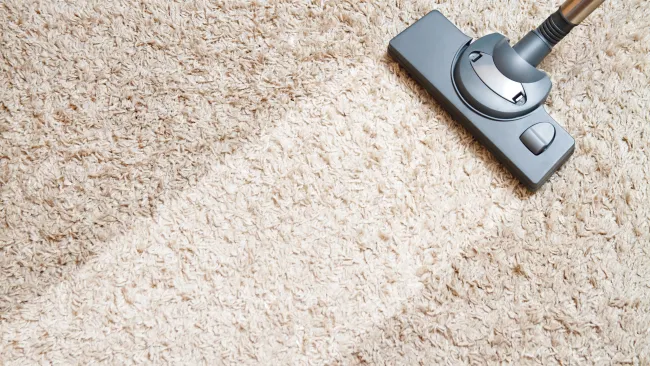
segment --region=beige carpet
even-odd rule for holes
[[[162,1],[3,0],[0,9],[0,364],[176,363],[191,364],[456,364],[460,363],[573,364],[650,364],[650,3],[644,0],[610,1],[564,41],[542,65],[556,84],[548,101],[548,110],[577,140],[577,152],[540,192],[531,195],[384,54],[390,38],[432,9],[438,9],[473,37],[496,31],[516,40],[538,24],[559,5],[552,1],[399,0],[390,2],[332,1]]]

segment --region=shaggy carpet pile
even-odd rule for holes
[[[529,193],[386,54],[388,40],[431,10],[438,9],[472,37],[499,31],[515,41],[540,23],[560,5],[553,1],[440,0],[324,1],[3,0],[0,5],[0,361],[4,364],[369,364],[509,363],[522,364],[650,364],[650,4],[645,0],[609,0],[556,48],[541,66],[555,82],[547,109],[576,139],[576,154],[537,194]]]

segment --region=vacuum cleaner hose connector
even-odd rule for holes
[[[561,13],[560,9],[546,19],[537,29],[530,32],[516,44],[513,47],[518,54],[531,65],[536,67],[551,52],[552,48],[564,38],[576,26],[566,20]]]
[[[535,30],[530,32],[516,44],[512,47],[516,52],[531,65],[537,67],[546,56],[551,52],[552,48],[562,40],[573,28],[579,24],[600,5],[605,1],[603,0],[567,0],[557,11],[550,16]]]
[[[561,10],[559,10],[550,16],[539,26],[537,30],[541,36],[543,36],[545,41],[546,41],[552,46],[554,46],[562,40],[575,26],[575,25],[571,23],[562,15]]]

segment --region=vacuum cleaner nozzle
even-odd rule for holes
[[[535,67],[550,53],[552,48],[578,24],[571,21],[584,19],[585,13],[594,9],[593,3],[601,4],[603,0],[569,0],[557,12],[552,15],[537,29],[531,32],[513,47],[503,35],[494,33],[483,37],[474,42],[439,12],[432,11],[391,40],[388,49],[390,54],[457,120],[476,138],[531,191],[539,189],[549,178],[573,153],[575,146],[574,140],[545,110],[543,105],[551,89],[551,82],[548,76]]]

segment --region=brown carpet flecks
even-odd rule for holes
[[[471,37],[498,31],[515,40],[537,25],[559,5],[552,2],[504,2],[491,0],[362,2],[352,1],[108,1],[8,0],[0,3],[0,364],[146,363],[223,364],[432,364],[448,363],[577,364],[650,364],[650,57],[650,5],[644,0],[609,1],[561,43],[541,66],[555,81],[547,109],[576,139],[577,152],[541,191],[531,195],[384,53],[389,39],[432,9],[439,9]]]

